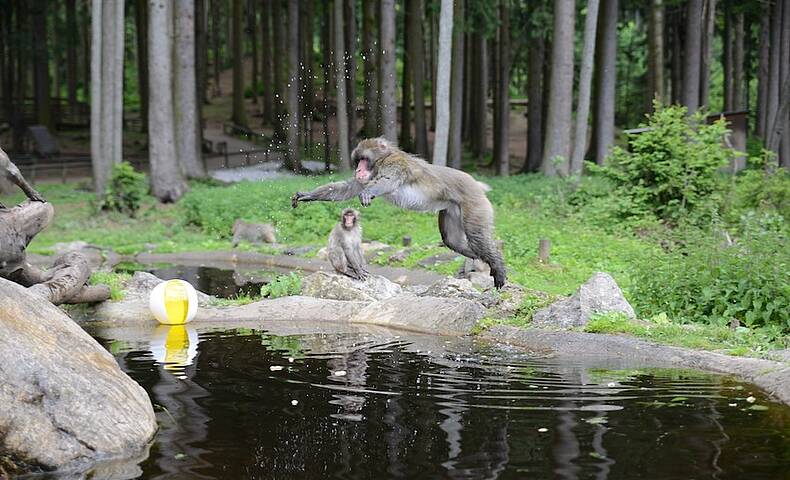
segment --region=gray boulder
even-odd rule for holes
[[[634,318],[635,314],[633,309],[614,280],[609,274],[597,272],[570,297],[559,300],[545,308],[539,310],[534,314],[531,325],[542,328],[556,328],[565,329],[585,326],[593,314],[617,312],[624,314],[630,318]]]
[[[498,302],[498,296],[491,292],[482,292],[475,288],[471,281],[466,279],[449,278],[445,278],[431,285],[419,294],[419,296],[425,296],[447,298],[462,298],[480,303],[486,307],[490,307],[494,305]]]
[[[430,333],[450,335],[461,335],[470,333],[475,324],[485,315],[485,309],[480,303],[462,298],[421,297],[409,294],[405,294],[370,304],[350,318],[350,323],[370,324]]]
[[[98,460],[135,458],[145,451],[157,428],[152,406],[145,390],[121,371],[113,357],[57,307],[34,295],[15,283],[0,279],[0,451],[4,468],[34,468],[82,471]]]
[[[391,298],[401,293],[400,286],[381,276],[371,275],[365,281],[355,280],[343,275],[328,272],[318,271],[302,279],[302,294],[307,296],[325,299],[358,301],[369,302]]]

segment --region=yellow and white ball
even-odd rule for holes
[[[184,324],[192,320],[196,314],[198,304],[197,293],[193,286],[188,282],[178,279],[163,282],[157,285],[151,292],[149,300],[149,307],[153,315],[160,323],[168,325],[179,325]]]

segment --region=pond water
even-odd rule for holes
[[[277,272],[253,270],[235,270],[231,268],[220,268],[209,266],[158,264],[149,265],[129,264],[120,264],[115,267],[115,271],[131,273],[141,270],[146,271],[164,280],[177,279],[185,280],[192,284],[196,289],[204,293],[221,298],[233,298],[246,295],[254,297],[260,295],[261,287],[269,282],[276,276]]]
[[[567,363],[472,339],[400,334],[379,329],[286,335],[246,328],[199,332],[190,327],[163,327],[143,335],[121,329],[92,332],[116,357],[124,370],[147,390],[155,406],[160,429],[139,478],[249,479],[254,478],[574,478],[619,479],[648,478],[790,478],[790,409],[773,402],[754,387],[720,376],[680,370],[640,368],[613,360]]]

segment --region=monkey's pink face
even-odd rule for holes
[[[348,213],[343,216],[343,219],[344,227],[349,229],[354,227],[354,226],[356,219],[355,215],[352,213]]]
[[[366,158],[361,158],[358,163],[356,169],[355,173],[355,177],[359,182],[364,183],[369,181],[372,173],[370,167],[369,160]]]

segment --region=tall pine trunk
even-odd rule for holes
[[[662,103],[665,101],[664,82],[664,9],[663,0],[651,0],[650,4],[648,30],[648,103],[647,108],[648,112],[653,112],[653,101],[657,100]],[[603,18],[600,22],[607,22]]]
[[[211,25],[212,49],[213,90],[212,94],[216,97],[221,95],[220,79],[220,75],[222,67],[221,62],[221,25],[222,21],[221,10],[221,0],[210,0],[211,4],[211,16],[212,20]]]
[[[136,40],[137,54],[138,92],[140,104],[141,131],[146,134],[148,130],[148,114],[149,98],[148,77],[149,77],[148,66],[148,0],[137,0],[135,11],[135,19],[137,31]]]
[[[364,80],[363,96],[364,108],[364,135],[369,138],[379,134],[378,121],[378,81],[377,70],[378,47],[376,25],[376,0],[363,0],[362,48]]]
[[[462,138],[463,105],[464,65],[464,33],[460,23],[464,17],[464,0],[455,0],[453,17],[460,24],[453,28],[453,35],[450,104],[449,151],[448,166],[461,170],[463,149]],[[503,8],[507,11],[508,7],[506,3]],[[508,53],[504,58],[510,58]]]
[[[765,7],[761,18],[758,65],[758,71],[757,75],[758,83],[757,117],[756,126],[756,135],[762,139],[766,139],[768,104],[768,83],[770,56],[770,16],[768,15],[769,7]]]
[[[710,75],[713,46],[715,21],[716,0],[705,0],[703,16],[703,25],[704,29],[702,38],[701,55],[700,80],[700,106],[707,108],[709,104],[710,82]]]
[[[295,172],[301,172],[299,134],[299,76],[299,51],[300,47],[299,38],[299,5],[297,1],[292,0],[288,2],[287,17],[287,62],[288,68],[287,73],[288,77],[287,98],[288,102],[287,109],[287,123],[286,127],[287,147],[285,158],[284,167]]]
[[[233,74],[233,91],[232,114],[232,120],[235,125],[247,126],[247,120],[244,105],[244,78],[243,37],[242,19],[243,11],[243,0],[232,0],[232,26]]]
[[[151,191],[154,196],[163,202],[173,202],[179,199],[188,189],[179,166],[177,153],[174,121],[173,74],[173,50],[172,45],[173,13],[171,0],[150,0],[149,5],[148,50],[149,54],[150,94],[149,123],[149,143]]]
[[[499,0],[499,15],[500,25],[497,46],[497,84],[495,100],[494,145],[494,162],[496,174],[502,176],[509,176],[509,159],[510,155],[509,140],[510,100],[509,94],[510,74],[510,39],[509,0]]]
[[[382,131],[383,137],[393,142],[397,142],[397,122],[396,84],[395,51],[396,25],[395,0],[381,0],[380,28],[381,60],[380,83],[381,87],[380,104]]]
[[[533,173],[539,171],[542,159],[543,139],[543,71],[546,54],[544,34],[540,33],[530,38],[530,46],[528,64],[528,109],[527,116],[528,120],[527,133],[527,156],[521,173]]]
[[[76,107],[77,101],[77,59],[78,33],[76,17],[76,7],[75,0],[66,0],[66,73],[67,95],[68,101],[72,108]]]
[[[334,30],[335,40],[334,58],[336,69],[337,108],[338,142],[339,146],[338,169],[342,171],[350,169],[350,162],[348,124],[348,116],[346,110],[347,105],[346,98],[346,81],[345,83],[346,72],[345,57],[346,57],[344,37],[343,0],[334,0],[334,16],[335,26]]]
[[[52,131],[54,127],[51,109],[50,95],[51,81],[49,71],[49,51],[47,39],[47,12],[48,4],[47,0],[32,0],[29,6],[32,20],[33,65],[35,114],[37,124],[45,125]]]
[[[487,105],[488,83],[488,65],[487,44],[485,36],[480,32],[475,32],[472,37],[475,44],[475,52],[473,70],[474,74],[473,93],[472,97],[474,102],[473,113],[471,122],[474,126],[472,130],[471,148],[475,156],[478,160],[484,156],[487,149]]]
[[[313,29],[314,15],[314,5],[312,1],[300,2],[302,9],[301,19],[302,39],[304,49],[301,62],[303,71],[302,80],[302,120],[304,124],[304,129],[303,134],[307,145],[312,148],[313,142],[313,137],[312,122],[314,110],[315,87],[314,42],[314,33]]]
[[[322,2],[321,37],[323,87],[322,104],[322,123],[325,171],[329,172],[331,168],[331,150],[329,130],[329,95],[330,89],[331,67],[330,26],[331,16],[329,13],[329,2]]]
[[[271,31],[272,3],[270,0],[261,0],[261,35],[262,39],[261,44],[261,79],[263,86],[263,102],[262,109],[264,125],[272,125],[274,116],[274,97],[273,93],[274,89],[272,72],[273,66],[272,40]]]
[[[589,116],[590,101],[593,67],[593,61],[595,54],[596,32],[598,18],[599,0],[588,0],[583,41],[582,63],[580,70],[579,90],[577,108],[576,122],[574,130],[574,145],[572,153],[570,168],[571,174],[578,175],[582,173],[584,155],[586,151],[587,133],[587,123]]]
[[[741,12],[735,14],[735,24],[733,54],[733,83],[732,87],[733,93],[732,109],[739,110],[746,108],[744,90],[744,64],[745,60],[744,41],[744,14]]]
[[[247,0],[247,27],[246,31],[249,37],[251,49],[252,62],[251,81],[252,102],[257,105],[258,101],[259,69],[258,44],[257,39],[257,14],[254,7],[255,3],[255,0]]]
[[[113,164],[122,162],[122,142],[123,100],[122,90],[123,36],[124,15],[123,2],[105,2],[94,0],[92,5],[91,94],[91,152],[95,187],[97,195],[102,195],[105,191]]]
[[[284,24],[288,24],[283,11],[283,5],[282,0],[272,0],[272,10],[273,50],[272,55],[274,86],[274,112],[275,116],[274,125],[274,133],[276,138],[280,141],[284,140],[286,136],[285,125],[287,121],[284,103],[286,94],[285,79],[287,75],[284,71],[286,62],[286,55],[283,55],[287,48],[286,44]]]
[[[412,131],[411,122],[412,113],[411,112],[411,76],[412,62],[408,53],[403,54],[402,67],[401,99],[400,120],[400,131],[399,144],[402,149],[409,151],[413,150],[411,131]]]
[[[190,178],[202,178],[206,176],[206,172],[200,147],[202,139],[198,106],[198,99],[196,69],[195,29],[194,0],[174,0],[175,40],[175,48],[173,54],[174,64],[174,117],[177,155],[183,172]]]
[[[596,61],[595,90],[596,91],[594,109],[592,147],[593,157],[597,165],[603,165],[614,141],[615,125],[615,91],[616,77],[617,43],[618,0],[602,0],[602,6],[600,11],[599,20]]]
[[[346,71],[346,94],[348,121],[348,138],[349,144],[353,144],[357,134],[356,121],[357,116],[356,87],[356,57],[357,45],[356,0],[344,0],[344,31]]]
[[[703,13],[703,0],[689,0],[686,12],[685,45],[684,54],[682,96],[682,103],[687,107],[689,114],[694,113],[700,106],[700,86],[702,55]]]
[[[436,110],[436,127],[432,160],[434,164],[443,166],[447,164],[447,157],[449,126],[450,121],[449,116],[450,76],[452,52],[453,6],[453,0],[441,0],[439,35],[439,46],[438,55],[436,95],[433,101],[433,106]]]
[[[554,0],[554,24],[551,61],[552,66],[550,83],[551,87],[547,114],[546,133],[542,170],[547,176],[567,175],[569,171],[570,144],[574,67],[573,53],[574,49],[575,0]]]
[[[412,78],[412,84],[414,92],[414,105],[415,153],[424,157],[428,152],[424,88],[424,65],[423,0],[407,0],[408,17],[408,25],[406,40]]]

